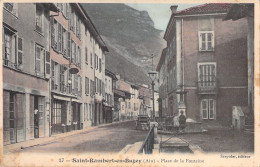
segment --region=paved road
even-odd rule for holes
[[[49,143],[24,149],[22,152],[53,153],[61,152],[94,153],[94,152],[115,153],[120,151],[128,144],[132,144],[136,142],[144,140],[148,132],[144,131],[135,130],[135,121],[129,122],[124,122],[117,124],[112,124],[102,127],[70,136],[65,137],[61,139],[50,142]]]

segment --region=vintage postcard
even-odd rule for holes
[[[259,23],[259,0],[243,1],[185,1],[181,0],[151,1],[57,1],[53,2],[29,1],[1,1],[1,44],[2,55],[0,71],[2,72],[0,85],[1,89],[1,154],[0,165],[5,167],[14,166],[259,166],[259,105]]]

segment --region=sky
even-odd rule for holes
[[[142,4],[138,3],[132,4],[127,3],[126,5],[130,6],[136,9],[141,11],[144,10],[148,11],[149,14],[151,18],[154,22],[155,28],[165,31],[169,20],[171,15],[171,13],[170,6],[174,5],[178,5],[177,11],[185,9],[193,6],[200,5],[200,4],[162,4]]]

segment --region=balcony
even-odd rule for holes
[[[197,84],[198,90],[198,94],[217,94],[218,90],[218,88],[217,81],[199,81]]]

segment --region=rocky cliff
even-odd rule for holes
[[[115,73],[119,73],[122,78],[131,82],[149,84],[150,81],[147,75],[147,72],[152,69],[152,60],[149,58],[152,54],[155,55],[154,66],[158,60],[163,46],[162,31],[158,30],[154,28],[154,24],[149,15],[146,11],[139,11],[128,6],[124,4],[113,3],[111,4],[92,3],[90,4],[81,4],[86,11],[99,32],[107,45],[109,49],[110,53],[106,58],[106,67],[110,70]]]

